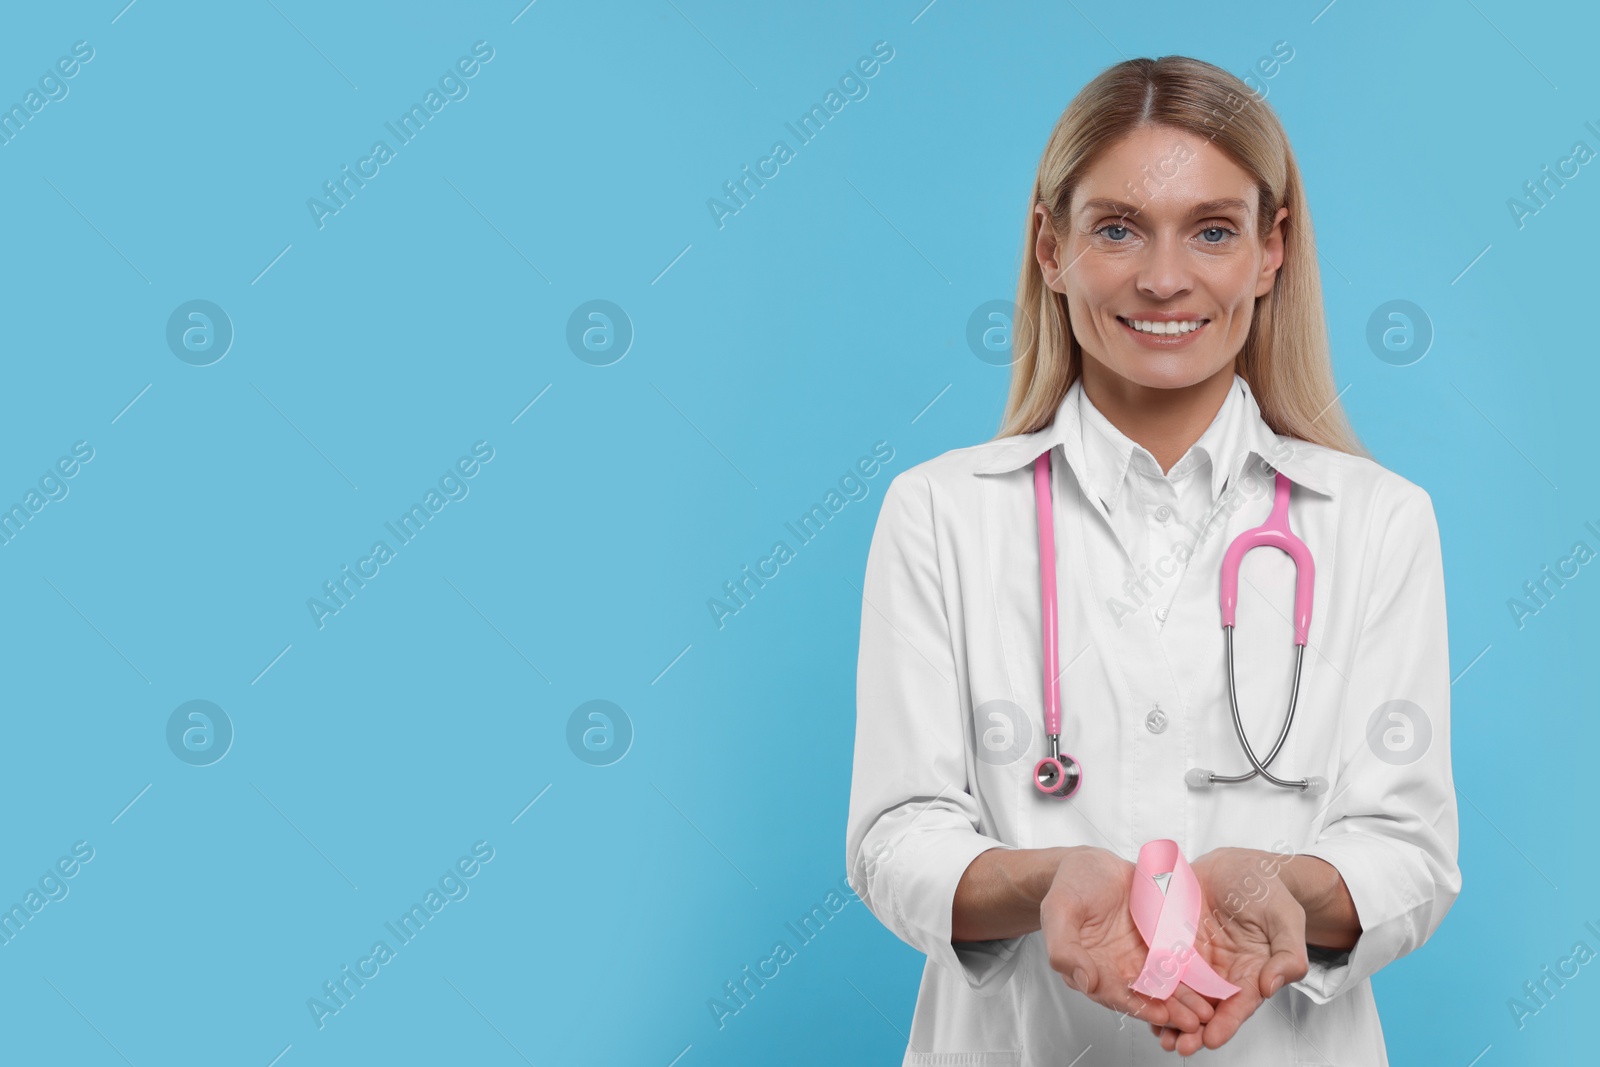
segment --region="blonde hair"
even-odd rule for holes
[[[1083,350],[1072,332],[1065,297],[1047,286],[1035,254],[1040,222],[1033,205],[1044,203],[1058,232],[1067,231],[1072,193],[1102,152],[1137,128],[1168,126],[1205,138],[1250,175],[1259,190],[1258,236],[1267,234],[1279,207],[1288,206],[1284,227],[1284,258],[1271,292],[1256,300],[1249,332],[1234,367],[1248,383],[1266,422],[1274,432],[1356,455],[1369,456],[1350,427],[1335,391],[1310,213],[1299,171],[1285,132],[1275,113],[1237,77],[1205,61],[1177,55],[1132,59],[1107,68],[1081,90],[1061,115],[1042,154],[1029,206],[1014,322],[1012,378],[998,438],[1032,432],[1049,424],[1070,387],[1082,372]]]

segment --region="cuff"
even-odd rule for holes
[[[970,990],[989,997],[1000,991],[1016,968],[1024,935],[1012,938],[958,943],[951,942],[955,888],[971,862],[980,854],[994,848],[1010,849],[1016,847],[969,831],[929,836],[916,844],[914,862],[904,854],[913,851],[910,840],[896,845],[898,870],[891,901],[895,925],[902,938],[948,972],[961,975]]]
[[[1370,977],[1373,973],[1405,953],[1411,943],[1409,922],[1421,903],[1410,878],[1411,866],[1402,850],[1375,834],[1351,833],[1324,840],[1300,850],[1299,854],[1321,858],[1336,868],[1349,891],[1362,927],[1355,945],[1347,950],[1308,948],[1309,969],[1305,978],[1290,984],[1318,1004],[1325,1004]]]

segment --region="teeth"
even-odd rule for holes
[[[1139,331],[1158,335],[1171,335],[1188,333],[1200,327],[1206,320],[1160,322],[1145,320],[1131,320],[1123,319],[1131,326]]]

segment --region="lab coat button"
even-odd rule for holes
[[[1167,606],[1164,606],[1156,610],[1156,615],[1158,619],[1164,622],[1167,619],[1169,610]]]
[[[1158,520],[1164,523],[1168,521],[1171,517],[1172,513],[1171,509],[1166,505],[1161,505],[1155,511],[1155,515]]]
[[[1166,714],[1157,705],[1146,715],[1145,724],[1148,730],[1153,733],[1162,733],[1166,728],[1168,719]]]

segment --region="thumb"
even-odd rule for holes
[[[1258,987],[1260,996],[1263,1000],[1271,998],[1287,981],[1289,969],[1276,953],[1262,969],[1258,977]]]
[[[1065,978],[1074,988],[1086,993],[1093,993],[1095,969],[1089,956],[1078,940],[1078,929],[1070,918],[1058,912],[1047,910],[1044,914],[1042,927],[1046,935],[1046,945],[1050,967]]]
[[[1083,951],[1075,946],[1063,946],[1056,969],[1063,974],[1072,986],[1086,995],[1092,995],[1098,987],[1098,970]]]
[[[1308,973],[1309,964],[1304,945],[1305,916],[1301,908],[1297,905],[1291,908],[1275,909],[1269,913],[1267,924],[1269,957],[1258,974],[1259,991],[1263,999],[1270,998],[1287,982],[1300,980]]]

